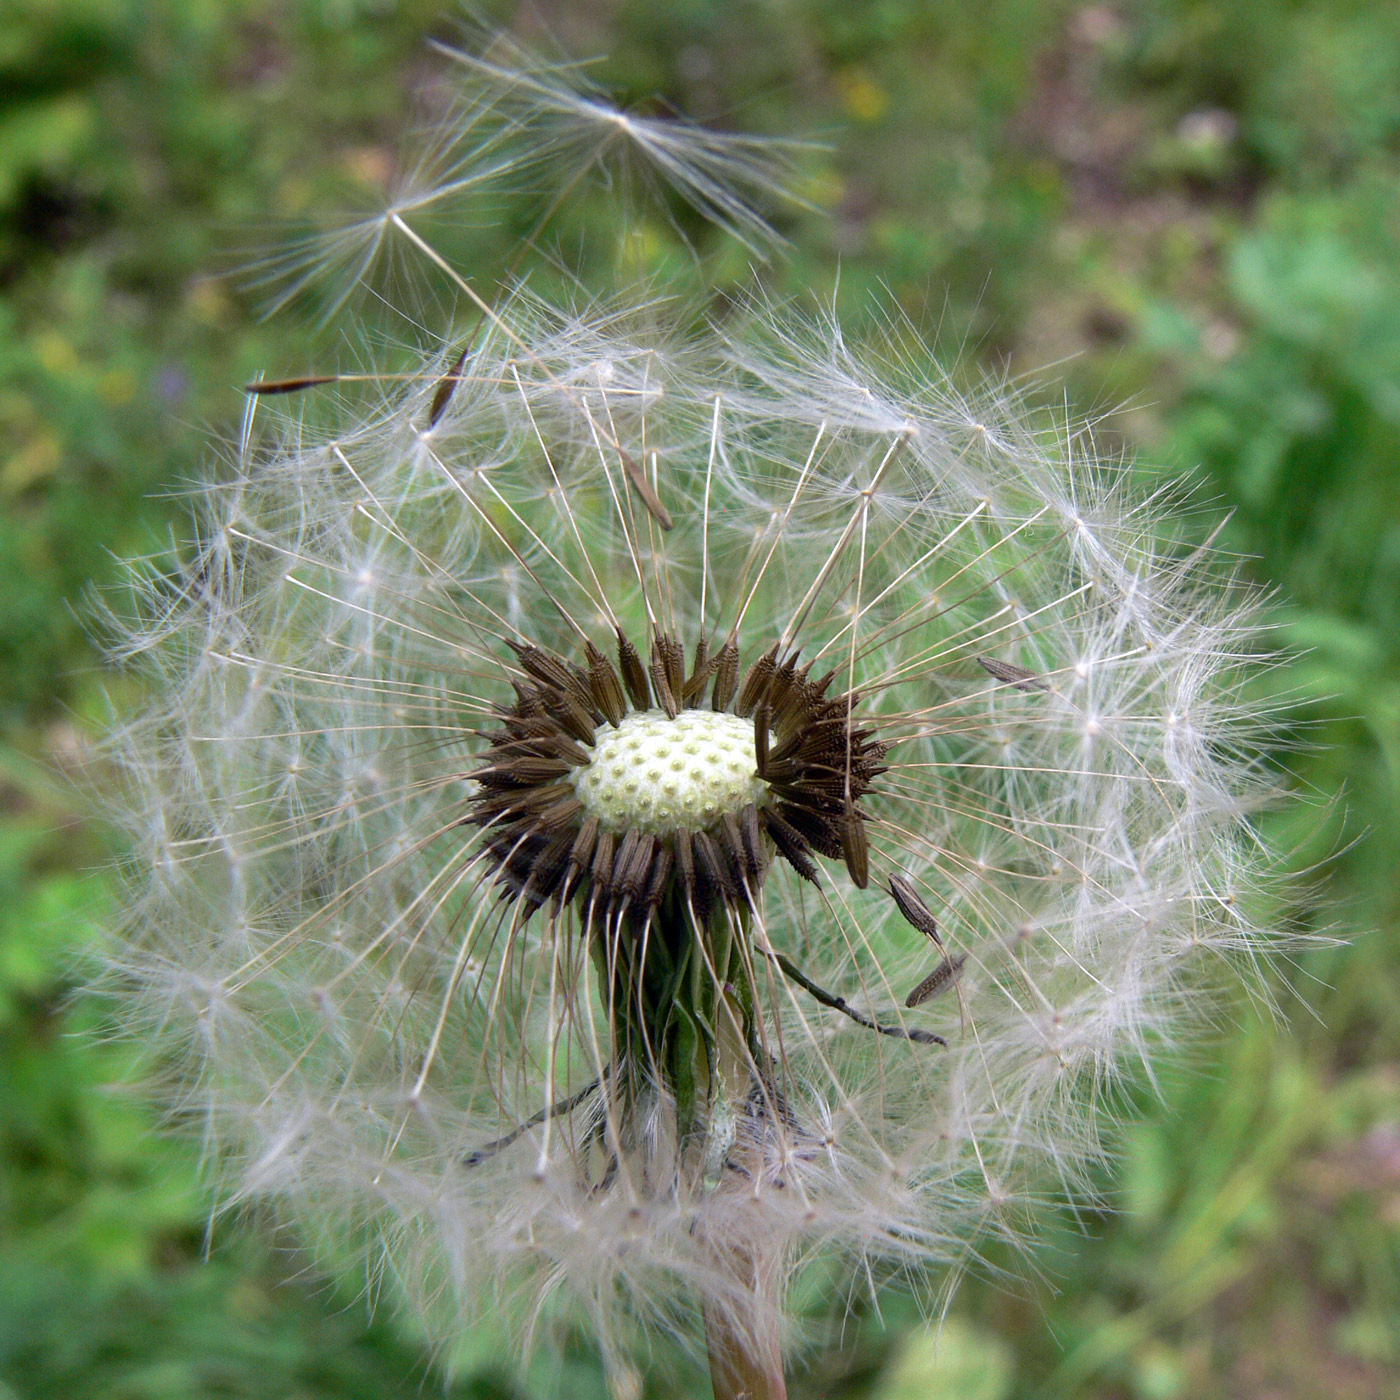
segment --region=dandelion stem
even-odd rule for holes
[[[786,1400],[787,1394],[781,1359],[781,1345],[775,1322],[778,1301],[772,1296],[775,1270],[746,1251],[731,1250],[726,1261],[730,1264],[740,1287],[753,1295],[754,1313],[741,1328],[731,1312],[709,1304],[703,1310],[714,1400]]]

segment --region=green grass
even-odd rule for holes
[[[790,216],[791,266],[769,274],[779,294],[808,288],[860,321],[874,293],[894,299],[953,358],[1030,375],[1105,419],[1104,432],[1152,463],[1199,476],[1231,521],[1224,539],[1278,595],[1281,636],[1304,654],[1276,683],[1304,704],[1278,757],[1320,801],[1274,813],[1270,832],[1306,881],[1281,916],[1351,940],[1276,971],[1281,1021],[1243,1004],[1225,1009],[1214,1040],[1134,1094],[1104,1212],[1052,1220],[1034,1268],[962,1289],[936,1355],[899,1296],[852,1328],[844,1349],[816,1357],[793,1393],[982,1397],[1383,1397],[1400,1381],[1400,822],[1400,32],[1384,7],[1360,3],[968,4],[807,0],[782,8],[655,0],[584,14],[561,3],[534,7],[578,52],[611,52],[599,72],[629,94],[760,131],[820,136],[803,181],[817,212]],[[102,725],[101,679],[81,625],[84,591],[113,577],[112,558],[158,548],[179,515],[175,493],[236,429],[244,380],[347,363],[355,355],[303,305],[270,323],[223,268],[281,221],[311,217],[387,166],[435,69],[423,38],[451,31],[434,4],[27,0],[0,25],[0,1201],[0,1397],[409,1396],[439,1389],[422,1348],[277,1253],[272,1235],[219,1224],[208,1261],[198,1164],[119,1083],[131,1072],[127,1050],[82,1036],[90,1013],[66,993],[106,917],[99,840],[76,797],[54,778]],[[563,1374],[519,1381],[468,1366],[452,1395],[603,1393],[583,1343]],[[584,207],[558,242],[586,278],[606,278],[606,214]],[[683,252],[663,225],[644,246],[652,271],[687,277]],[[499,264],[502,235],[463,231],[463,254]],[[532,216],[526,203],[507,212],[505,240]],[[738,285],[748,269],[732,257],[718,277]]]

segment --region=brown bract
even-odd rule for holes
[[[738,649],[731,638],[713,656],[702,636],[687,670],[680,638],[656,627],[646,663],[633,643],[618,631],[615,663],[590,642],[582,664],[568,662],[532,644],[512,643],[519,669],[513,705],[497,709],[502,727],[484,734],[488,747],[471,775],[480,788],[464,821],[480,828],[499,884],[530,913],[552,899],[557,910],[573,900],[593,918],[642,924],[672,900],[702,922],[721,904],[737,912],[754,905],[775,849],[804,879],[818,881],[817,856],[843,861],[858,887],[868,883],[867,839],[860,801],[883,768],[886,746],[857,722],[858,692],[830,694],[836,670],[813,680],[795,653],[782,657],[776,644],[740,674]],[[765,795],[701,829],[680,828],[661,834],[606,830],[578,797],[572,775],[589,764],[598,731],[654,706],[672,719],[684,709],[706,709],[753,719],[756,773]]]

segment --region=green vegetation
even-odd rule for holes
[[[940,0],[799,0],[784,6],[680,0],[582,8],[540,0],[521,10],[577,53],[608,52],[599,75],[625,93],[761,132],[823,138],[803,167],[814,212],[791,217],[792,266],[769,274],[779,294],[806,289],[868,319],[874,294],[894,301],[946,356],[1058,385],[1145,462],[1202,479],[1231,520],[1221,540],[1278,590],[1281,635],[1305,655],[1272,683],[1306,703],[1282,762],[1325,801],[1272,815],[1273,836],[1310,882],[1281,918],[1352,937],[1276,973],[1285,1026],[1247,1003],[1225,1008],[1217,1037],[1126,1104],[1120,1168],[1105,1186],[1113,1210],[1059,1220],[1034,1268],[961,1290],[936,1356],[900,1297],[853,1329],[844,1351],[815,1357],[803,1393],[938,1397],[1384,1397],[1400,1382],[1400,274],[1400,29],[1388,7],[1359,0],[1144,0],[1116,5]],[[58,774],[77,765],[108,704],[82,624],[84,591],[179,527],[178,489],[237,428],[245,380],[355,362],[309,304],[260,322],[256,299],[221,271],[279,230],[382,178],[438,65],[423,42],[453,29],[429,0],[15,0],[0,23],[0,1193],[0,1398],[409,1397],[440,1390],[428,1355],[329,1283],[301,1277],[272,1234],[209,1221],[193,1145],[163,1137],[129,1082],[132,1052],[88,1035],[94,1013],[70,998],[75,961],[100,938],[106,912],[100,836]],[[604,1394],[587,1345],[558,1372],[511,1379],[479,1338],[449,1395]],[[663,285],[684,285],[692,267],[675,231],[660,220],[634,252]],[[496,231],[460,230],[460,254],[493,264],[534,220],[525,194]],[[605,212],[582,204],[554,234],[564,264],[602,278],[588,230]],[[409,322],[384,316],[376,333],[410,337]],[[442,306],[419,309],[434,330],[451,324]],[[737,287],[749,273],[738,254],[723,272]]]

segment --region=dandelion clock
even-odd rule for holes
[[[420,221],[524,176],[558,191],[639,172],[754,246],[766,235],[750,199],[780,179],[765,146],[624,113],[568,70],[498,46],[491,57],[456,53],[460,109],[400,198],[264,269],[288,288],[328,268],[363,280],[390,245],[450,282],[471,314],[329,430],[311,430],[290,399],[259,395],[233,467],[196,492],[188,546],[131,570],[139,600],[115,650],[151,698],[111,738],[129,844],[127,916],[107,980],[124,1024],[150,1043],[174,1117],[201,1136],[224,1203],[267,1202],[333,1265],[350,1258],[445,1343],[486,1316],[528,1346],[581,1321],[618,1367],[656,1331],[695,1340],[722,1396],[782,1396],[784,1352],[801,1340],[786,1303],[806,1269],[950,1280],[988,1238],[1021,1238],[1033,1197],[1080,1192],[1100,1152],[1101,1099],[1118,1074],[1176,1035],[1206,976],[1261,939],[1247,912],[1262,861],[1249,819],[1261,799],[1258,714],[1245,697],[1255,624],[1251,603],[1208,552],[1178,546],[1171,497],[1147,493],[1073,426],[1037,415],[1002,385],[968,397],[897,327],[873,350],[847,343],[832,316],[753,302],[708,331],[668,331],[656,295],[555,305],[509,279],[479,285],[437,251]]]

